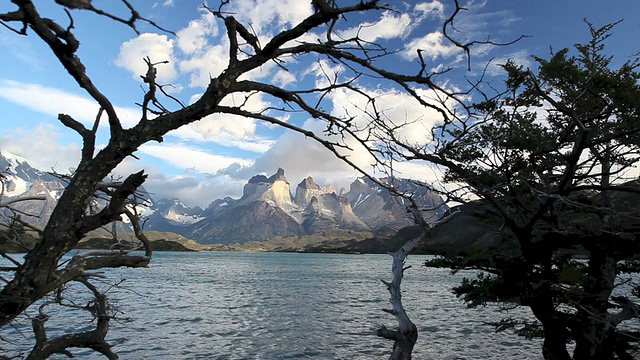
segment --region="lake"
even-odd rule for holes
[[[121,288],[109,290],[109,295],[125,321],[113,321],[109,336],[110,342],[120,342],[114,349],[122,359],[387,359],[393,342],[375,336],[376,330],[383,324],[391,328],[397,325],[393,316],[379,310],[388,306],[389,293],[379,279],[391,280],[391,257],[387,255],[354,255],[332,254],[203,252],[194,253],[156,252],[149,268],[108,270],[103,289],[124,278]],[[414,351],[414,359],[541,359],[540,342],[527,340],[510,333],[496,333],[485,322],[496,321],[505,316],[527,315],[523,309],[507,314],[497,312],[495,308],[468,309],[450,290],[464,276],[474,276],[470,272],[453,275],[448,270],[427,268],[421,265],[428,256],[409,256],[407,264],[414,267],[406,271],[402,285],[405,308],[419,330],[419,338]],[[62,332],[79,329],[87,325],[86,321],[62,314],[66,318],[58,322],[50,321],[54,331]],[[20,327],[3,331],[2,336],[24,345],[27,339],[17,333]],[[78,358],[97,359],[103,358],[86,351],[76,351]],[[29,334],[27,321],[22,321],[23,334]]]

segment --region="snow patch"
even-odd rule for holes
[[[5,182],[5,195],[9,197],[17,196],[22,194],[28,191],[31,186],[31,183],[24,180],[16,176],[10,175]],[[7,190],[11,187],[9,185],[14,188],[11,191]]]
[[[17,155],[5,150],[1,150],[0,152],[0,156],[2,156],[8,160],[11,164],[13,167],[17,166],[22,163],[27,163],[26,159],[18,155]]]
[[[57,201],[58,200],[60,196],[60,192],[56,190],[49,190],[45,188],[45,189],[50,197],[55,200]]]
[[[187,215],[182,215],[178,214],[171,220],[184,224],[192,224],[204,219],[204,217]]]
[[[357,207],[369,198],[371,194],[360,193],[357,198],[355,203],[354,203],[353,207]]]

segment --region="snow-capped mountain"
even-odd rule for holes
[[[363,221],[371,227],[375,229],[386,227],[398,228],[413,224],[408,220],[406,208],[409,204],[408,200],[393,195],[386,189],[365,178],[359,178],[350,185],[350,190],[345,194],[353,208],[353,212]],[[423,211],[423,216],[427,222],[435,222],[445,213],[448,207],[440,206],[443,202],[440,196],[429,191],[427,187],[417,184],[411,180],[394,178],[381,178],[381,182],[386,185],[391,186],[403,193],[411,194],[419,206],[432,210]]]
[[[192,224],[204,219],[203,209],[199,207],[190,207],[182,203],[180,199],[175,198],[173,199],[162,199],[152,204],[144,214],[146,222],[144,228],[159,231],[164,231],[180,233],[185,226]]]
[[[30,222],[37,225],[42,225],[46,223],[58,199],[64,190],[64,185],[62,181],[49,173],[34,168],[23,158],[4,150],[0,150],[0,171],[2,171],[3,193],[3,198],[8,199],[15,199],[21,197],[25,197],[32,198],[37,197],[42,200],[33,200],[18,202],[12,205],[12,208],[19,212],[23,220]]]
[[[242,197],[238,199],[227,197],[213,201],[206,209],[190,207],[177,198],[155,200],[147,195],[136,207],[145,220],[145,229],[174,232],[202,243],[228,243],[270,239],[276,237],[310,235],[326,229],[339,229],[343,231],[374,232],[384,229],[396,230],[413,223],[407,214],[405,200],[392,195],[384,188],[367,179],[356,179],[351,185],[349,191],[342,190],[339,194],[332,185],[321,186],[311,177],[304,178],[296,187],[294,196],[283,169],[279,169],[271,176],[257,175],[248,180],[244,188]],[[39,225],[45,225],[58,199],[64,190],[64,183],[53,175],[30,166],[27,160],[0,149],[0,166],[3,170],[4,198],[14,198],[20,196],[38,196],[44,200],[22,202],[15,206],[20,212],[31,215],[22,218]],[[397,179],[382,179],[401,191],[411,193],[421,206],[435,209],[424,213],[426,220],[435,221],[447,210],[439,196],[430,192],[426,188],[407,180]]]
[[[279,169],[271,178],[261,174],[252,177],[245,186],[242,197],[238,200],[227,198],[215,201],[205,209],[204,219],[177,231],[202,243],[227,243],[269,239],[278,236],[289,236],[310,235],[321,229],[334,228],[349,231],[376,231],[383,228],[397,229],[413,224],[406,211],[406,200],[393,196],[388,191],[369,180],[357,179],[351,186],[348,192],[338,194],[332,185],[321,187],[310,176],[297,185],[293,196],[283,169]],[[425,211],[424,216],[429,221],[436,221],[447,209],[439,196],[408,180],[393,179],[393,186],[401,191],[410,192],[420,205],[435,210]],[[385,183],[392,179],[383,179]]]

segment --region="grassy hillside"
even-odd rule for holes
[[[200,244],[192,240],[175,233],[152,231],[145,231],[145,234],[151,242],[153,250],[162,251],[193,251],[210,250],[210,246]],[[21,253],[26,252],[35,246],[36,239],[33,234],[26,232],[19,232],[19,241],[14,240],[15,236],[13,232],[4,231],[0,233],[0,251],[10,253]],[[112,243],[111,235],[107,230],[99,229],[89,233],[78,245],[76,248],[85,249],[105,249],[110,247]],[[117,236],[128,242],[137,242],[133,233],[129,232],[120,231]]]
[[[270,240],[246,242],[242,244],[236,243],[225,245],[213,244],[209,244],[213,250],[226,251],[288,251],[294,252],[315,251],[319,252],[325,249],[333,249],[341,247],[354,242],[360,242],[373,236],[372,232],[360,232],[325,228],[317,231],[310,235],[305,235],[285,237],[276,237]]]
[[[153,251],[196,251],[186,247],[179,243],[174,241],[170,241],[163,239],[159,239],[151,241],[151,247]],[[110,249],[114,241],[110,238],[91,238],[83,241],[75,248],[82,249]],[[131,243],[125,240],[125,245],[130,245]]]
[[[210,245],[203,245],[176,233],[168,232],[162,232],[150,230],[145,230],[144,233],[151,242],[162,240],[177,243],[190,250],[210,250]],[[87,236],[81,242],[81,243],[92,238],[104,238],[106,239],[111,238],[111,234],[105,229],[98,229],[87,234]],[[137,241],[133,232],[119,231],[117,236],[127,241]]]

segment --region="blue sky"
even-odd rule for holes
[[[521,35],[530,36],[513,45],[499,48],[474,47],[472,72],[466,72],[466,60],[459,50],[446,42],[439,33],[444,18],[451,12],[453,0],[437,1],[389,2],[397,13],[372,13],[364,17],[355,15],[342,25],[345,32],[357,26],[359,21],[379,24],[367,28],[366,35],[399,52],[383,62],[387,68],[402,72],[415,65],[415,49],[421,48],[435,69],[442,63],[455,68],[451,75],[451,84],[461,81],[462,75],[474,77],[490,58],[496,64],[511,58],[526,66],[531,65],[530,54],[545,56],[551,48],[558,49],[589,40],[583,17],[599,26],[622,19],[608,45],[608,51],[621,62],[640,50],[640,3],[636,0],[613,0],[606,2],[590,0],[476,0],[465,4],[468,9],[455,22],[460,38],[487,39],[509,41]],[[281,166],[293,188],[306,176],[312,176],[322,185],[346,186],[359,175],[302,136],[249,119],[216,116],[181,129],[167,136],[164,143],[148,143],[136,154],[141,160],[130,159],[117,169],[120,175],[143,168],[150,174],[146,188],[158,197],[180,197],[187,204],[204,206],[221,196],[239,197],[248,178],[257,173],[273,174]],[[218,74],[226,65],[227,43],[223,25],[201,8],[202,0],[139,0],[131,2],[142,15],[175,32],[177,36],[161,32],[143,23],[139,24],[140,36],[125,26],[94,15],[73,11],[76,34],[82,44],[79,53],[96,85],[117,106],[121,116],[131,126],[140,116],[135,104],[143,99],[139,74],[145,71],[143,56],[150,56],[153,61],[170,60],[169,65],[159,65],[159,82],[174,84],[172,94],[187,104],[203,92],[210,76]],[[4,54],[0,58],[0,147],[31,160],[39,168],[65,172],[74,167],[79,158],[80,137],[57,122],[57,113],[67,113],[86,124],[92,124],[98,107],[79,89],[46,47],[32,34],[25,38],[2,28],[0,40]],[[290,27],[311,13],[310,1],[292,0],[233,1],[228,10],[237,12],[236,17],[266,38],[281,29]],[[289,63],[290,73],[279,72],[277,67],[264,68],[250,77],[288,87],[297,84],[314,84],[318,79],[317,64],[301,59]],[[404,95],[393,92],[387,102],[392,115],[421,117],[424,130],[436,120]],[[429,180],[435,176],[429,167],[411,165],[402,169],[403,176]],[[36,1],[42,13],[65,24],[66,15],[50,1]],[[94,6],[127,16],[121,3],[113,0],[93,0]],[[291,115],[286,121],[318,129],[323,126],[302,115]],[[328,100],[327,107],[344,108],[352,104],[338,92]],[[250,106],[257,109],[270,105],[267,98],[252,97]],[[362,87],[381,92],[386,90],[378,84],[362,83]],[[490,75],[499,76],[498,67],[489,68]],[[11,4],[2,4],[0,11],[12,10]],[[208,1],[210,7],[218,7],[218,2]],[[412,135],[419,137],[425,132],[418,131]],[[98,142],[106,142],[102,134]],[[366,156],[361,163],[366,167]]]

